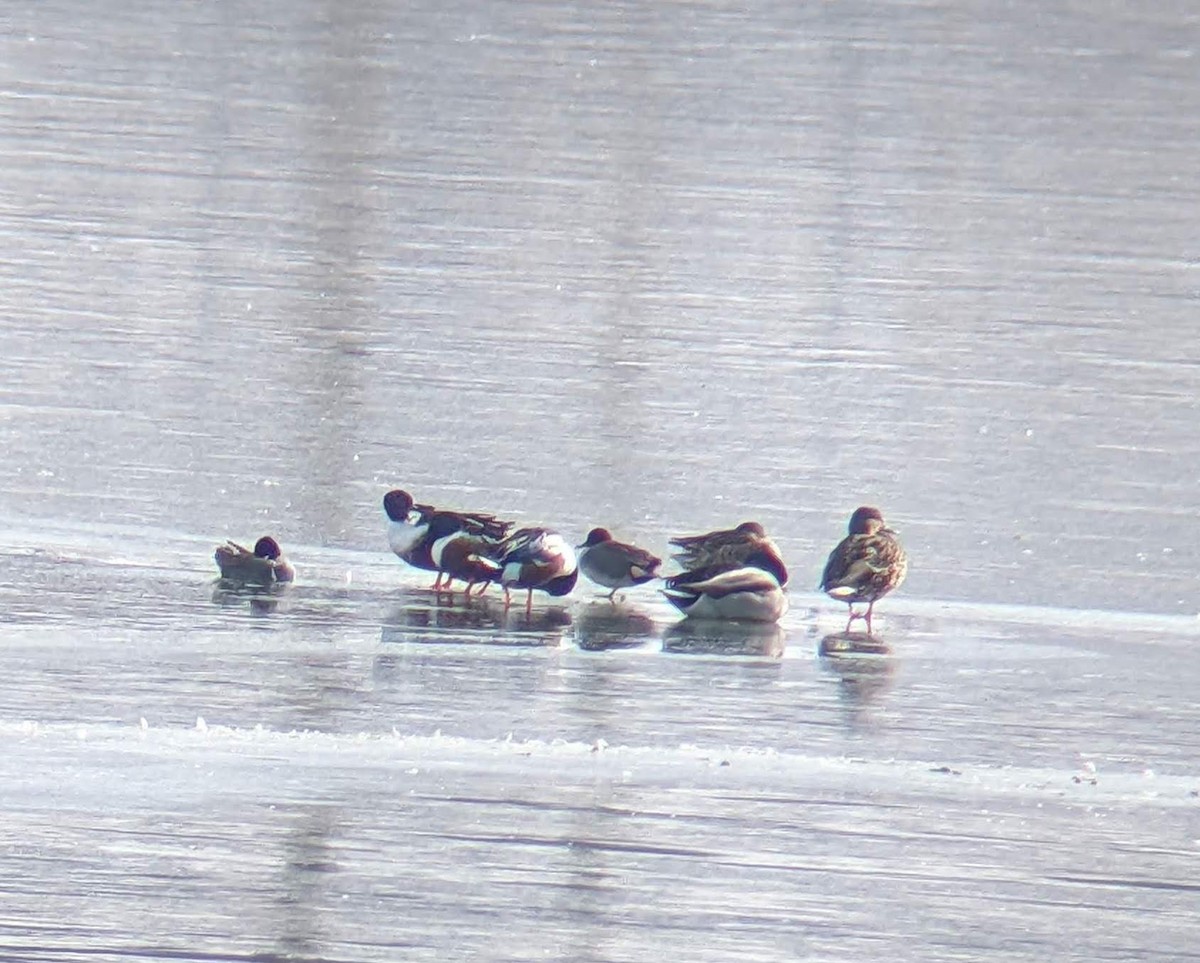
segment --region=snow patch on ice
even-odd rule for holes
[[[511,732],[493,739],[392,731],[339,734],[303,730],[275,731],[259,725],[243,728],[209,724],[199,717],[194,727],[145,727],[141,724],[90,728],[30,721],[0,723],[0,742],[10,754],[25,747],[42,756],[51,751],[78,755],[79,766],[98,765],[101,757],[151,753],[164,762],[179,761],[210,769],[255,767],[285,759],[295,769],[338,767],[381,768],[408,774],[467,770],[491,774],[508,783],[531,779],[587,780],[597,778],[643,786],[709,785],[716,788],[792,793],[826,791],[873,795],[978,799],[999,796],[1039,799],[1060,798],[1111,807],[1125,804],[1200,807],[1200,771],[1194,776],[1166,776],[1144,772],[1098,773],[1086,766],[1072,771],[1042,768],[971,765],[955,761],[806,755],[759,747],[682,744],[670,746],[609,745],[602,739],[589,742],[560,739],[518,739]]]

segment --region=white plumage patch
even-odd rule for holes
[[[412,525],[406,522],[390,521],[388,525],[388,537],[389,545],[394,553],[402,557],[406,555],[413,550],[425,535],[428,529],[428,525]]]
[[[456,532],[436,540],[430,547],[430,556],[435,565],[442,569],[443,555],[446,547],[460,535]]]

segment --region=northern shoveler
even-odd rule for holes
[[[755,521],[746,521],[732,529],[718,530],[698,535],[676,537],[669,542],[680,550],[671,557],[686,570],[695,570],[720,568],[731,569],[743,566],[750,555],[759,552],[773,556],[781,572],[780,585],[785,586],[789,578],[778,547],[767,535],[763,526]]]
[[[576,546],[579,567],[583,574],[596,584],[611,589],[608,595],[609,601],[613,600],[617,589],[645,583],[658,577],[657,569],[661,564],[661,559],[636,546],[614,540],[610,532],[603,528],[594,528],[588,534],[584,544]]]
[[[663,595],[688,618],[777,622],[788,609],[788,601],[782,587],[787,571],[775,552],[759,550],[750,553],[741,565],[731,568],[720,565],[685,572],[667,579]]]
[[[214,559],[219,569],[221,578],[233,581],[266,585],[291,582],[295,579],[295,569],[284,557],[276,540],[268,535],[258,539],[252,551],[230,540],[215,549]]]
[[[444,574],[432,557],[433,539],[430,535],[430,525],[437,516],[449,516],[461,531],[497,546],[507,537],[512,527],[512,523],[498,519],[493,514],[439,509],[429,505],[415,503],[411,495],[404,490],[393,490],[386,493],[383,499],[383,507],[388,520],[387,534],[390,548],[402,560],[417,568],[438,573],[433,588],[437,590],[443,588]]]
[[[464,594],[469,596],[474,585],[482,583],[481,595],[490,582],[499,580],[503,567],[496,557],[499,550],[498,544],[479,534],[472,534],[464,528],[460,517],[450,513],[437,513],[432,517],[428,527],[431,560],[446,580],[444,587],[448,589],[451,581],[457,579],[466,583]]]
[[[880,510],[863,505],[852,514],[848,526],[849,534],[831,552],[823,573],[820,588],[833,598],[847,603],[850,609],[846,632],[856,619],[865,619],[869,635],[874,603],[898,587],[907,575],[908,559],[895,531],[887,528]],[[865,613],[855,613],[853,605],[865,601],[868,607]]]
[[[531,609],[533,588],[557,597],[567,595],[575,586],[579,573],[577,557],[572,547],[559,533],[543,528],[532,527],[519,529],[502,544],[500,559],[502,570],[499,580],[505,594],[505,609],[511,604],[510,589],[527,589],[526,612]]]

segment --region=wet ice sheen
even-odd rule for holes
[[[62,559],[3,556],[0,583],[14,584],[14,567],[46,585],[42,608],[55,618],[10,618],[1,657],[0,740],[5,746],[8,892],[44,895],[5,940],[9,952],[63,957],[162,955],[232,959],[251,953],[321,959],[445,958],[522,958],[529,948],[560,957],[640,958],[668,943],[697,959],[754,958],[770,951],[845,958],[887,945],[903,958],[964,959],[999,952],[1030,960],[1065,941],[1079,958],[1136,950],[1151,959],[1184,958],[1193,935],[1197,736],[1195,630],[1170,617],[1117,618],[1107,627],[1096,613],[1010,611],[915,600],[880,622],[885,644],[869,654],[838,650],[841,613],[797,606],[773,634],[679,625],[649,591],[616,607],[586,598],[507,618],[498,606],[442,603],[381,550],[357,556],[306,548],[317,570],[353,566],[351,587],[297,584],[258,609],[263,593],[221,594],[201,560],[169,579],[157,563],[133,572],[120,560],[80,562],[73,581],[54,580]],[[177,537],[164,533],[165,550],[145,542],[152,564],[173,554]]]
[[[19,960],[942,960],[1195,960],[1199,732],[1195,516],[1200,378],[1193,278],[1197,24],[1190,8],[958,4],[693,5],[466,3],[69,4],[44,0],[12,11],[0,48],[11,75],[0,145],[5,162],[0,342],[0,955]],[[521,612],[439,602],[385,550],[380,496],[399,484],[427,500],[555,526],[577,541],[595,524],[656,551],[673,535],[761,519],[789,560],[792,610],[780,625],[751,631],[682,625],[649,588],[614,608],[587,595]],[[881,647],[847,652],[843,612],[815,591],[824,558],[858,503],[879,503],[913,556],[909,581],[877,610]],[[272,533],[301,570],[287,593],[250,596],[213,585],[212,546]]]

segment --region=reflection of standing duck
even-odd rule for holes
[[[532,590],[538,589],[552,596],[565,596],[571,592],[578,578],[578,562],[573,548],[560,534],[551,530],[537,527],[519,529],[501,545],[499,550],[502,569],[498,580],[504,589],[506,610],[511,603],[510,590],[514,588],[527,590],[526,612],[532,607]]]
[[[839,632],[823,637],[818,648],[822,667],[836,676],[840,682],[839,694],[848,714],[847,722],[854,729],[869,721],[867,713],[870,706],[880,700],[891,689],[894,666],[889,647],[880,639],[861,632]]]
[[[826,635],[821,640],[818,651],[822,657],[835,658],[843,656],[891,655],[891,648],[881,639],[868,633],[843,631]]]
[[[680,549],[671,556],[686,570],[715,569],[729,570],[744,565],[749,557],[756,552],[774,557],[778,564],[780,585],[787,585],[788,575],[778,548],[766,534],[764,527],[756,521],[746,521],[732,529],[714,531],[698,535],[682,536],[671,539],[670,544]]]
[[[583,574],[593,582],[611,590],[607,597],[612,602],[618,589],[645,583],[657,577],[657,570],[662,561],[647,551],[631,544],[616,541],[608,530],[603,528],[594,528],[589,533],[584,543],[576,547],[579,567]]]
[[[681,621],[667,629],[663,637],[662,648],[664,652],[687,655],[763,657],[775,660],[783,656],[786,645],[784,631],[779,625],[766,623],[698,622],[690,619]]]
[[[220,571],[221,578],[233,581],[265,585],[292,582],[296,571],[283,555],[278,543],[271,536],[265,536],[257,540],[252,551],[230,540],[215,550],[214,559]]]
[[[760,551],[751,553],[740,567],[725,569],[719,566],[685,572],[667,579],[663,595],[688,618],[777,622],[788,609],[788,600],[781,587],[787,576],[782,562],[775,554]]]
[[[895,531],[886,527],[881,512],[875,508],[863,505],[854,512],[849,523],[849,534],[831,551],[822,578],[821,589],[837,600],[846,602],[850,609],[847,631],[856,619],[865,619],[868,635],[871,631],[871,618],[874,603],[900,585],[907,574],[908,559]],[[868,602],[866,613],[856,613],[853,607],[856,602]]]
[[[596,651],[644,646],[657,637],[658,633],[655,623],[650,617],[619,605],[608,605],[598,600],[584,605],[574,612],[574,636],[579,649],[587,651]]]

